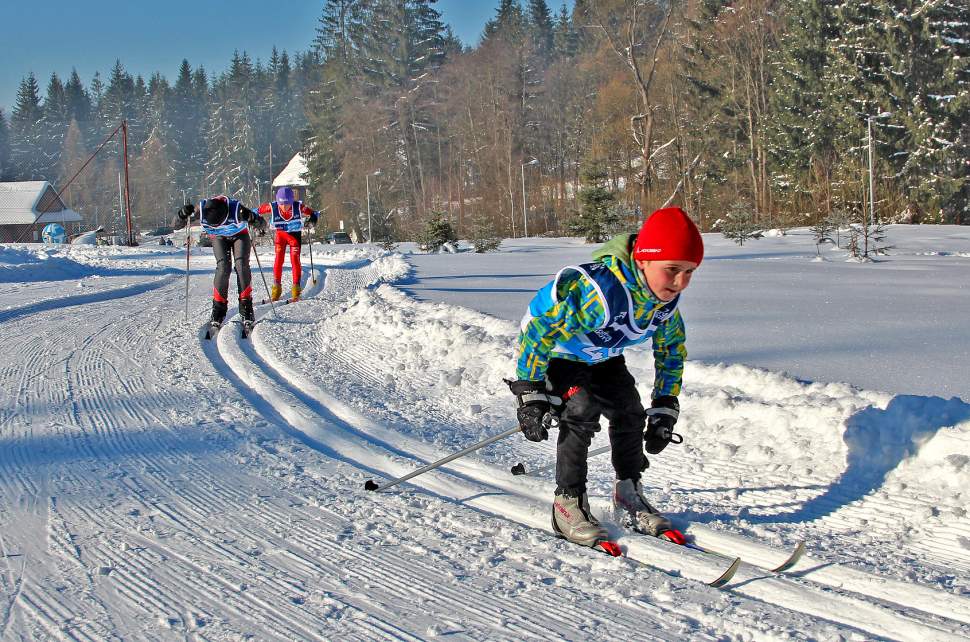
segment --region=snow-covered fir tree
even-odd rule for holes
[[[50,178],[44,173],[48,168],[47,161],[43,155],[44,143],[43,114],[36,77],[31,73],[20,82],[14,108],[12,112],[10,126],[11,154],[12,163],[16,166],[18,178],[22,180],[44,180]]]

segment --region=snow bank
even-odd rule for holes
[[[165,267],[157,260],[172,254],[172,250],[155,250],[144,248],[125,248],[110,246],[73,246],[67,245],[47,246],[35,244],[0,245],[0,283],[55,281],[78,279],[93,276],[121,275],[137,271],[146,271],[158,274],[166,274],[176,272],[173,268]]]

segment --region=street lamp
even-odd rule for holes
[[[368,227],[368,244],[372,244],[372,229],[371,210],[370,201],[369,178],[371,175],[378,176],[382,171],[379,169],[371,173],[366,174],[365,178],[367,205]]]
[[[539,161],[535,158],[531,158],[533,159],[520,165],[521,175],[523,208],[524,230],[524,236],[528,238],[528,229],[527,210],[524,171],[524,167],[530,165],[536,165]]]

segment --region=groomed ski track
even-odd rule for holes
[[[913,639],[959,639],[970,630],[959,623],[970,623],[970,601],[900,582],[882,580],[868,573],[838,568],[808,558],[799,563],[801,571],[788,575],[775,575],[748,564],[729,585],[733,593],[836,622],[879,637]],[[220,342],[220,351],[227,367],[249,387],[248,394],[272,408],[291,428],[324,451],[382,479],[405,475],[419,466],[448,454],[423,443],[400,435],[369,419],[366,414],[337,400],[305,378],[305,384],[256,334],[252,345],[227,337]],[[407,482],[441,498],[536,529],[551,537],[549,529],[549,499],[555,484],[529,482],[479,462],[455,460],[440,471],[433,471]],[[726,560],[701,555],[646,538],[619,534],[628,559],[697,581],[711,580],[726,566]],[[744,552],[747,561],[770,566],[786,557],[784,549],[774,549],[737,536],[723,536],[709,529],[695,527],[691,532],[699,543],[731,553]],[[338,268],[327,273],[340,275],[341,283],[317,295],[324,301],[336,306],[353,294],[346,290],[374,281],[365,277],[354,283]],[[608,503],[601,499],[592,506],[601,515],[608,514]],[[405,486],[387,492],[410,492]],[[383,502],[387,495],[374,498]]]
[[[943,640],[970,638],[970,598],[807,555],[792,572],[776,576],[764,570],[787,557],[789,540],[771,543],[695,524],[688,530],[701,545],[744,556],[747,563],[724,590],[703,586],[723,570],[726,562],[640,537],[620,537],[628,558],[614,559],[555,540],[548,529],[551,481],[512,477],[500,456],[474,454],[384,493],[365,493],[362,483],[402,475],[451,452],[449,447],[399,429],[402,418],[383,402],[385,378],[368,366],[384,349],[363,332],[352,338],[353,350],[325,350],[303,360],[294,352],[318,340],[315,320],[340,313],[357,292],[378,283],[387,270],[366,259],[344,263],[317,254],[319,280],[299,305],[259,309],[260,323],[247,341],[232,322],[210,343],[202,335],[207,306],[196,305],[189,328],[182,327],[182,281],[172,278],[150,289],[128,283],[93,306],[37,304],[2,321],[9,345],[0,373],[3,491],[0,500],[0,531],[0,640],[215,639],[323,640],[518,639],[618,639],[867,638]],[[422,409],[431,425],[449,431],[463,419],[434,404]],[[332,389],[313,363],[333,373],[346,372],[358,394]],[[208,275],[192,279],[194,301],[205,302],[211,281]],[[592,508],[606,515],[606,497],[597,495]]]

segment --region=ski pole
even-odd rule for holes
[[[308,239],[308,245],[311,267],[311,271],[312,282],[315,286],[317,282],[313,260],[312,247],[312,235]]]
[[[405,481],[441,466],[447,463],[502,439],[516,433],[521,432],[521,427],[516,427],[499,434],[498,434],[458,452],[425,466],[402,477],[393,480],[382,485],[378,485],[372,480],[367,480],[364,487],[367,491],[383,491]]]
[[[189,288],[190,266],[190,243],[191,239],[190,228],[190,221],[186,220],[186,272],[185,295],[185,320],[188,324],[189,316]]]
[[[519,462],[510,468],[510,472],[514,475],[523,475],[527,474],[532,475],[538,475],[554,469],[556,465],[555,462],[531,471],[527,471],[523,463]],[[586,458],[591,458],[610,451],[612,447],[608,445],[589,452]]]
[[[255,239],[253,239],[252,247],[252,251],[255,256],[259,272],[264,284],[267,296],[269,300],[274,318],[278,318],[269,288],[263,272],[256,247]]]

